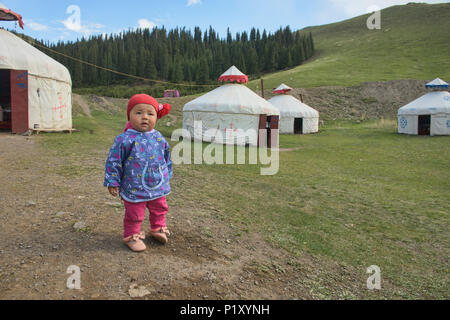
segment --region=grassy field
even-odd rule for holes
[[[309,254],[326,264],[338,264],[350,266],[361,271],[361,277],[365,277],[365,268],[376,264],[382,269],[382,284],[386,298],[431,298],[448,299],[449,276],[448,271],[449,243],[448,223],[450,178],[449,173],[450,137],[423,137],[398,135],[395,120],[380,120],[359,123],[336,121],[327,123],[318,134],[301,136],[282,135],[279,147],[293,150],[280,153],[280,171],[275,176],[260,176],[261,165],[177,165],[174,169],[174,191],[169,200],[172,206],[189,202],[205,210],[210,210],[216,219],[233,227],[237,238],[244,239],[251,232],[259,233],[275,247],[281,247],[296,255]],[[115,136],[123,129],[124,116],[94,112],[94,117],[76,117],[74,123],[79,132],[72,134],[44,134],[37,137],[46,148],[59,151],[62,157],[95,152],[105,155]],[[160,130],[169,138],[173,128],[160,123]],[[104,163],[98,163],[94,171],[99,174]],[[328,290],[326,286],[321,291],[321,297],[326,298]],[[73,174],[87,174],[80,167]],[[175,127],[179,127],[182,122],[179,118]],[[369,296],[349,296],[355,298],[365,298]],[[173,148],[177,142],[171,142]]]
[[[415,3],[401,6],[394,6],[381,11],[381,30],[369,30],[366,25],[369,14],[333,24],[307,28],[299,32],[313,32],[317,53],[313,59],[302,65],[292,69],[264,76],[266,88],[275,88],[281,83],[285,83],[295,88],[303,87],[332,86],[349,86],[356,85],[362,82],[407,79],[431,80],[437,77],[450,81],[450,62],[448,58],[450,47],[448,32],[450,25],[450,3],[432,5]],[[259,85],[259,81],[254,81],[249,85],[253,90]]]

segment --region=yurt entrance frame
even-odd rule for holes
[[[278,147],[277,145],[278,139],[278,133],[276,136],[276,141],[272,141],[272,130],[276,130],[279,129],[279,116],[270,116],[263,114],[264,115],[260,115],[259,130],[266,130],[266,135],[265,137],[261,137],[258,132],[258,147],[265,147],[269,148]]]
[[[303,118],[294,118],[294,134],[303,134]]]
[[[431,115],[419,115],[418,118],[418,135],[428,136],[430,135],[431,121]]]
[[[0,102],[10,106],[10,119],[11,127],[7,126],[6,129],[11,129],[11,133],[24,133],[29,129],[28,122],[28,72],[24,70],[0,69],[0,77],[2,85],[9,86],[9,96],[4,96],[4,100]]]

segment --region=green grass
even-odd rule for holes
[[[381,267],[383,281],[387,281],[396,291],[383,294],[391,298],[431,298],[448,299],[449,220],[450,204],[448,197],[450,186],[449,164],[450,152],[450,137],[421,137],[396,134],[396,120],[379,120],[359,123],[339,121],[329,122],[318,134],[301,136],[285,135],[280,136],[280,148],[296,148],[292,152],[280,152],[280,171],[275,176],[260,176],[261,165],[180,165],[174,166],[173,192],[169,198],[170,205],[201,208],[202,212],[232,227],[234,237],[244,239],[249,232],[258,232],[276,247],[282,247],[295,255],[310,254],[324,263],[336,263],[352,266],[364,275],[366,267],[374,264]],[[67,165],[84,166],[72,159],[95,153],[103,159],[114,138],[123,128],[123,115],[110,115],[95,113],[93,118],[79,117],[74,119],[75,125],[80,131],[72,134],[46,134],[37,136],[43,145],[68,159]],[[95,164],[95,173],[101,178],[104,162]],[[202,216],[192,209],[192,222],[201,222]],[[330,288],[313,289],[325,297]],[[77,170],[81,174],[93,174],[90,170]],[[343,297],[355,297],[347,290]],[[210,231],[204,230],[207,237],[213,236]],[[355,298],[367,298],[358,294]]]
[[[448,31],[450,27],[450,3],[438,4],[419,4],[415,3],[401,6],[394,6],[381,11],[381,30],[368,30],[366,24],[369,14],[333,24],[306,28],[300,32],[312,32],[315,42],[317,53],[314,58],[302,65],[292,69],[264,76],[265,88],[275,88],[281,83],[285,83],[295,88],[300,87],[335,86],[351,86],[370,81],[383,81],[405,79],[431,80],[437,77],[450,81],[450,61],[448,57],[450,50]],[[252,81],[249,86],[254,90],[260,81]]]

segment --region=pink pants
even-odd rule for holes
[[[137,234],[141,232],[141,225],[145,218],[145,209],[148,208],[149,212],[149,217],[151,229],[166,227],[165,217],[168,210],[168,206],[166,200],[166,196],[158,199],[146,202],[137,203],[133,203],[123,200],[125,208],[124,227],[124,238]]]

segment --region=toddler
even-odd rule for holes
[[[171,109],[169,104],[161,105],[151,96],[143,94],[136,94],[128,101],[127,112],[128,122],[123,133],[116,137],[113,145],[110,150],[106,163],[104,185],[114,197],[120,196],[124,203],[125,211],[123,236],[125,244],[133,251],[138,252],[143,251],[147,248],[144,243],[145,233],[141,231],[141,225],[145,217],[145,209],[149,209],[150,235],[162,243],[167,243],[170,233],[166,225],[165,218],[168,208],[166,197],[170,192],[170,186],[169,181],[172,177],[172,163],[170,159],[170,146],[161,134],[155,128],[157,120],[167,115]]]

